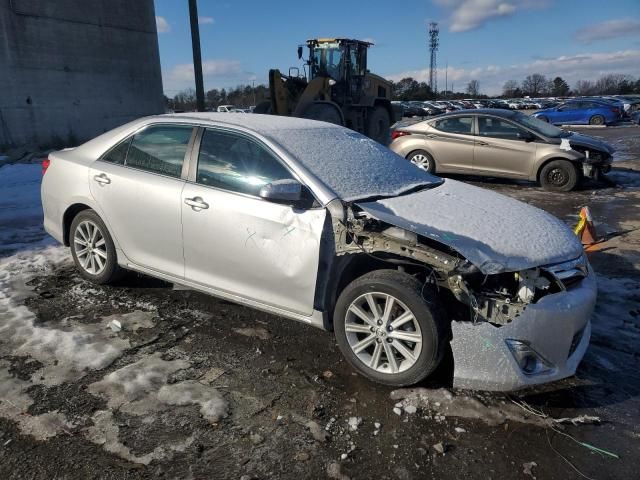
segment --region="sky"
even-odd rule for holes
[[[395,81],[408,75],[425,82],[428,77],[429,58],[427,31],[429,22],[438,22],[440,30],[440,46],[437,54],[439,91],[445,88],[445,75],[448,88],[463,92],[470,79],[479,80],[481,94],[500,94],[506,80],[520,81],[527,75],[534,73],[563,77],[572,87],[578,80],[595,80],[605,73],[619,73],[640,77],[640,0],[405,0],[398,2],[383,0],[352,1],[326,0],[318,4],[278,0],[244,0],[240,2],[209,0],[199,0],[198,5],[205,90],[255,83],[267,83],[269,68],[277,68],[286,73],[290,67],[303,67],[296,54],[297,46],[314,37],[349,37],[372,41],[376,45],[369,50],[369,70]],[[187,0],[155,0],[156,14],[164,90],[169,97],[194,85],[191,43]]]

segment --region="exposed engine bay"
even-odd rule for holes
[[[458,305],[447,305],[450,310],[455,311],[457,320],[476,322],[487,322],[497,326],[506,325],[522,314],[529,304],[535,303],[545,296],[566,290],[573,280],[586,277],[587,271],[578,261],[574,268],[560,269],[564,275],[550,269],[534,268],[516,272],[506,272],[494,274],[485,274],[457,252],[443,244],[404,229],[387,224],[362,211],[355,211],[348,206],[345,221],[333,220],[336,255],[363,253],[390,264],[421,279],[425,284],[449,292]]]

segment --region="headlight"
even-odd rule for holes
[[[555,367],[534,350],[527,342],[513,339],[506,339],[505,341],[522,372],[526,375],[536,375],[551,372]]]

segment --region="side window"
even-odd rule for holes
[[[199,155],[196,180],[199,184],[211,186],[235,192],[258,196],[261,187],[276,180],[293,179],[293,177],[274,155],[258,143],[240,135],[206,129],[202,139]]]
[[[450,117],[439,120],[434,122],[433,126],[437,129],[445,132],[463,134],[472,134],[473,117],[469,116],[467,117]]]
[[[120,165],[124,165],[127,153],[131,142],[130,137],[128,139],[122,142],[110,150],[102,156],[100,160]]]
[[[193,130],[192,126],[154,126],[146,129],[133,137],[126,159],[126,165],[131,167],[178,178],[180,177],[188,144]]]
[[[478,117],[478,132],[479,136],[505,139],[518,140],[526,131],[507,121],[493,117]]]

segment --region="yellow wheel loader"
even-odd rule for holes
[[[391,103],[391,82],[367,71],[367,52],[372,43],[352,39],[336,38],[320,38],[307,41],[309,56],[305,63],[305,75],[301,76],[298,68],[291,68],[286,76],[276,69],[269,70],[270,99],[256,106],[253,112],[313,119],[345,126],[361,133],[385,145],[390,142],[390,126],[401,118],[402,112]],[[302,59],[304,46],[299,46],[297,58]]]

